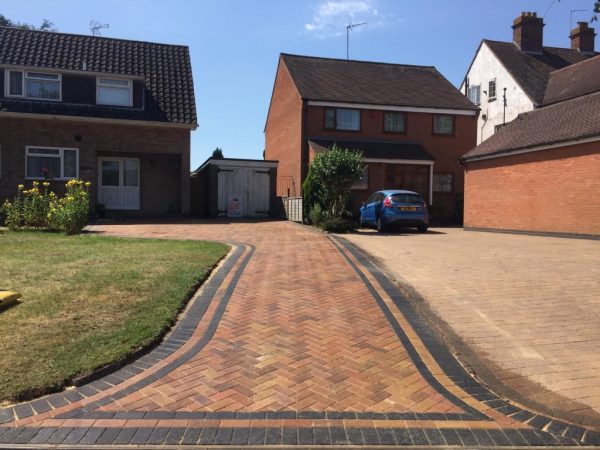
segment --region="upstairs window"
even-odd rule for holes
[[[489,81],[488,92],[488,101],[492,101],[496,99],[496,79],[492,79],[494,80]]]
[[[24,96],[23,89],[23,72],[17,71],[9,71],[9,77],[8,96]]]
[[[406,133],[406,117],[404,113],[396,112],[384,112],[384,132],[397,133]]]
[[[132,85],[131,80],[106,78],[98,78],[97,87],[97,104],[103,105],[120,106],[132,106]]]
[[[440,135],[454,135],[454,117],[450,115],[443,115],[437,114],[439,115],[433,115],[433,134]]]
[[[54,74],[42,72],[24,71],[8,71],[7,96],[24,97],[33,99],[50,100],[60,100],[61,96],[61,76],[58,74]]]
[[[476,105],[480,105],[480,85],[473,85],[468,87],[468,98],[472,103]]]
[[[327,108],[325,111],[325,129],[331,129],[349,131],[360,131],[360,110],[336,108]]]

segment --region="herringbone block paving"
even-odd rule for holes
[[[186,221],[180,222],[91,226],[91,231],[124,236],[215,240],[233,243],[232,251],[190,304],[172,333],[152,352],[117,371],[87,385],[0,411],[0,443],[84,444],[255,445],[481,445],[590,445],[600,440],[598,433],[534,413],[495,396],[470,377],[384,274],[353,247],[336,238],[287,222]]]

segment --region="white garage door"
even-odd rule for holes
[[[219,168],[218,179],[218,207],[219,215],[223,216],[230,215],[235,215],[234,209],[239,212],[242,217],[265,217],[269,215],[270,185],[270,172],[264,169],[233,167]]]

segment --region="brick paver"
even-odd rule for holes
[[[219,240],[233,243],[231,254],[189,305],[180,321],[165,341],[150,353],[115,372],[86,385],[0,411],[0,445],[34,444],[171,445],[418,445],[446,446],[555,445],[591,445],[600,443],[600,433],[534,413],[495,396],[470,377],[390,280],[359,252],[339,239],[285,222],[195,222],[180,223],[107,225],[90,227],[93,231],[127,236]]]
[[[457,348],[484,380],[512,396],[550,412],[600,428],[600,241],[465,231],[457,228],[440,228],[424,235],[413,233],[396,233],[380,236],[368,229],[345,237],[381,261],[402,285],[413,287],[432,309],[469,348]]]

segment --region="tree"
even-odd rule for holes
[[[346,211],[346,207],[350,198],[352,185],[359,181],[364,171],[363,156],[361,152],[357,150],[344,149],[335,144],[332,148],[316,155],[310,165],[308,174],[303,186],[304,199],[310,208],[318,204],[330,217],[342,217]]]
[[[0,26],[11,27],[25,29],[29,30],[50,31],[58,31],[55,27],[53,22],[47,19],[43,19],[39,27],[29,24],[24,23],[14,22],[4,16],[4,15],[0,14]]]
[[[224,157],[222,149],[218,147],[216,147],[212,154],[212,158],[219,159],[223,159]]]

